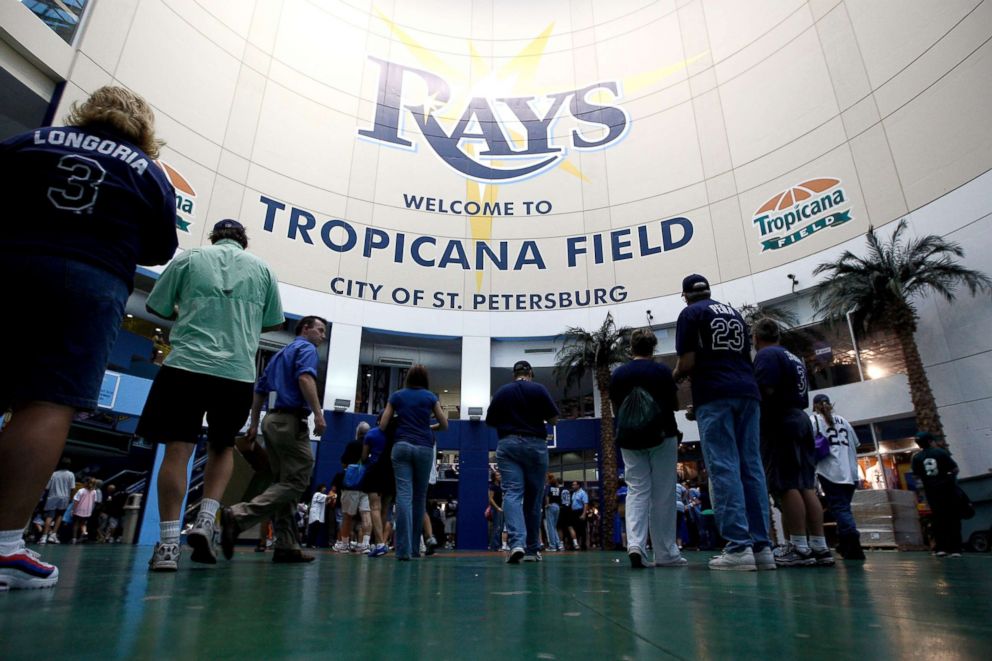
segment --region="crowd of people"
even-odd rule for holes
[[[240,533],[258,525],[273,535],[273,563],[310,563],[301,546],[318,539],[330,507],[342,515],[334,550],[356,549],[378,558],[393,548],[398,562],[433,553],[447,521],[432,521],[426,499],[435,467],[436,435],[449,427],[423,364],[409,369],[404,387],[391,394],[376,426],[361,430],[343,460],[341,481],[311,497],[309,515],[299,502],[309,491],[314,465],[308,419],[319,437],[327,430],[317,380],[317,347],[326,340],[327,320],[311,314],[295,323],[296,338],[256,374],[255,360],[261,332],[284,328],[284,317],[275,271],[249,251],[245,226],[233,219],[217,221],[209,235],[210,244],[176,253],[175,192],[156,160],[162,143],[155,135],[154,116],[145,100],[121,86],[98,88],[87,100],[73,105],[65,127],[45,127],[0,143],[10,216],[33,221],[8,224],[0,235],[0,284],[6,308],[38,323],[0,325],[0,411],[14,411],[0,433],[0,588],[50,588],[58,581],[58,569],[24,545],[24,532],[34,519],[41,521],[38,542],[56,542],[65,511],[72,509],[72,540],[90,537],[103,503],[120,502],[94,485],[55,473],[74,414],[94,408],[138,264],[167,265],[146,300],[147,311],[172,322],[171,350],[151,386],[136,433],[166,447],[155,486],[161,532],[148,568],[156,572],[176,572],[180,560],[181,507],[187,492],[187,466],[207,420],[207,456],[202,499],[194,525],[186,533],[192,561],[215,565],[215,538],[229,560]],[[727,543],[709,566],[718,571],[833,564],[835,559],[824,542],[823,513],[813,487],[817,472],[838,519],[846,558],[861,554],[849,507],[855,475],[853,432],[819,397],[813,424],[803,410],[809,405],[804,363],[779,345],[774,322],[763,322],[754,330],[757,353],[752,361],[751,332],[737,310],[713,299],[705,276],[689,275],[681,287],[687,306],[677,318],[675,372],[651,359],[657,340],[650,328],[635,331],[631,338],[633,360],[613,371],[610,398],[617,415],[616,437],[625,465],[626,496],[623,498],[626,546],[632,567],[686,565],[677,536],[690,504],[677,485],[675,467],[679,430],[675,424],[676,382],[689,378],[709,481],[716,533]],[[547,425],[556,423],[560,412],[545,386],[535,382],[531,364],[521,360],[513,366],[513,379],[495,392],[485,421],[499,437],[490,492],[491,548],[505,549],[507,563],[541,562],[541,552],[599,545],[598,509],[581,484],[548,479]],[[233,473],[233,449],[247,418],[243,444],[269,483],[251,499],[224,508],[220,501]],[[782,510],[787,539],[774,551],[769,537],[769,492]],[[950,471],[946,457],[932,451],[919,465],[925,480]],[[116,506],[103,508],[108,528],[121,522]],[[935,510],[945,495],[944,487],[931,479]],[[41,517],[32,516],[40,494],[47,493]],[[300,527],[314,526],[314,535],[301,538]],[[60,310],[60,321],[49,322],[52,307]],[[828,455],[817,460],[820,436]]]

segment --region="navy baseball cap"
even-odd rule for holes
[[[515,363],[513,367],[513,373],[522,372],[532,372],[533,370],[531,365],[528,361],[524,360],[520,360]]]
[[[697,293],[710,290],[710,286],[708,281],[704,276],[697,274],[692,274],[685,277],[682,282],[682,293]]]
[[[813,397],[813,401],[814,405],[820,403],[825,402],[829,404],[831,401],[829,397],[825,394],[820,393]]]
[[[236,220],[230,219],[224,219],[214,224],[213,231],[215,232],[220,230],[229,229],[237,229],[244,230],[244,226]]]

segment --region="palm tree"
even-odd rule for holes
[[[601,520],[602,538],[605,546],[612,546],[612,529],[617,509],[616,497],[617,481],[617,452],[614,440],[613,412],[609,397],[611,367],[629,360],[629,336],[633,329],[626,327],[617,327],[610,312],[598,330],[591,332],[579,327],[570,327],[556,339],[563,340],[563,346],[556,356],[555,378],[560,384],[563,380],[565,389],[577,383],[588,373],[592,374],[602,402],[601,425],[601,446],[603,494],[605,503],[605,510]]]
[[[956,288],[965,285],[972,295],[992,291],[992,279],[980,272],[963,267],[954,259],[963,257],[963,249],[957,244],[934,234],[915,239],[902,237],[908,224],[904,218],[898,224],[889,242],[882,242],[870,226],[867,235],[867,256],[862,258],[846,250],[835,263],[821,263],[812,273],[827,276],[815,289],[812,302],[818,316],[838,320],[844,318],[849,311],[863,330],[888,329],[894,333],[906,364],[911,397],[919,430],[942,435],[943,429],[935,401],[914,337],[919,318],[913,299],[931,293],[937,293],[949,302],[954,300]]]
[[[746,303],[736,307],[742,316],[749,329],[753,332],[754,325],[759,321],[766,319],[770,319],[775,322],[781,327],[783,331],[790,329],[799,323],[798,315],[787,309],[763,305],[759,303]]]

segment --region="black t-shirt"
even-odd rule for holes
[[[554,504],[561,506],[561,495],[562,487],[559,485],[548,485],[546,491],[549,505]]]
[[[679,315],[676,331],[676,350],[679,356],[691,352],[695,352],[695,364],[691,374],[691,385],[694,407],[724,398],[744,398],[761,399],[752,369],[750,355],[751,341],[748,329],[741,315],[731,306],[710,299],[706,299],[687,306]]]
[[[787,411],[794,409],[805,409],[809,407],[808,387],[805,366],[802,360],[780,346],[771,346],[761,349],[756,355],[754,361],[754,373],[762,393],[761,414],[762,425],[780,420]]]
[[[127,500],[128,494],[122,491],[116,491],[105,504],[105,511],[109,517],[118,518],[123,518],[124,508]]]
[[[46,127],[13,137],[0,144],[0,172],[4,173],[0,188],[5,207],[6,222],[0,236],[0,254],[57,256],[93,265],[115,275],[132,287],[136,264],[159,265],[171,259],[177,247],[175,191],[161,167],[136,146],[109,129],[66,127]]]
[[[360,461],[363,449],[363,441],[355,440],[348,443],[342,453],[341,458],[341,463],[345,466],[358,463]]]
[[[912,471],[922,481],[925,488],[929,490],[943,488],[953,485],[956,479],[956,473],[957,465],[948,451],[938,447],[929,447],[917,453],[912,460]]]
[[[492,493],[492,500],[496,505],[498,507],[502,508],[503,498],[503,493],[501,483],[490,482],[489,489]]]
[[[519,435],[529,437],[545,438],[547,434],[545,422],[558,416],[559,412],[547,389],[541,384],[526,380],[518,380],[501,387],[494,396],[489,408],[486,419],[488,425],[496,428],[499,439],[511,435]]]
[[[641,387],[651,395],[661,411],[663,437],[676,436],[678,432],[674,411],[678,409],[677,388],[670,369],[666,366],[648,359],[637,359],[619,367],[612,374],[609,390],[614,412],[618,412],[623,402],[635,387]]]

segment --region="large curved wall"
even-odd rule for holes
[[[288,307],[377,328],[501,336],[555,334],[565,325],[601,319],[606,305],[629,323],[641,323],[648,307],[660,323],[675,319],[680,277],[697,270],[734,292],[735,302],[771,299],[789,292],[786,270],[836,252],[873,225],[883,226],[976,178],[992,166],[992,133],[989,129],[992,5],[974,0],[917,1],[579,2],[297,0],[217,3],[151,0],[96,3],[87,20],[61,108],[111,80],[134,88],[153,103],[180,194],[183,248],[200,245],[215,219],[238,216],[249,228],[253,249],[273,264],[287,288]]]

